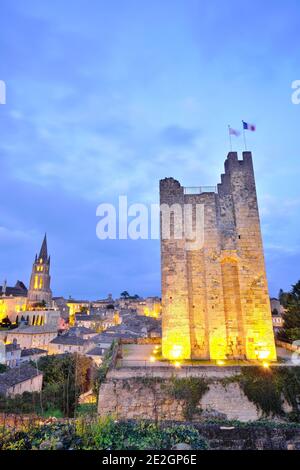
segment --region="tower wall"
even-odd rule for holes
[[[193,221],[187,220],[183,223],[183,236],[180,240],[174,237],[174,221],[171,216],[171,236],[168,240],[161,235],[162,288],[163,354],[166,358],[176,359],[176,351],[181,351],[181,358],[215,359],[242,358],[255,359],[259,357],[274,360],[276,356],[263,251],[251,152],[243,152],[243,160],[238,160],[237,153],[230,152],[225,162],[225,172],[221,177],[221,181],[216,192],[199,192],[199,194],[186,194],[179,182],[171,178],[166,178],[160,182],[160,204],[179,205],[183,212],[186,205],[193,207]],[[204,212],[204,243],[191,249],[191,229],[196,229],[195,214],[198,205],[202,205]],[[161,227],[165,221],[162,214]]]

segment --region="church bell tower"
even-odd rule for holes
[[[47,247],[47,239],[46,235],[45,235],[40,251],[39,256],[36,255],[33,265],[28,294],[28,305],[34,306],[34,304],[38,304],[45,303],[47,307],[51,304],[52,296],[52,292],[50,288],[50,256],[48,256]]]

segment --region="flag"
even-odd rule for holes
[[[244,130],[248,130],[254,132],[256,130],[256,126],[252,124],[247,123],[243,121],[242,120],[243,124],[243,128]]]
[[[229,126],[229,135],[233,135],[238,137],[240,134],[240,132],[238,130],[234,129]]]

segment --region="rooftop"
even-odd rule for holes
[[[41,334],[52,333],[57,332],[57,327],[52,325],[44,325],[42,326],[21,326],[12,330],[8,331],[9,336],[10,335],[21,334]]]
[[[7,389],[19,383],[21,383],[41,374],[42,376],[42,372],[28,364],[24,364],[19,367],[11,369],[4,373],[0,374],[0,393],[6,393]]]
[[[47,353],[47,351],[39,348],[31,348],[27,349],[23,349],[21,352],[21,357],[27,357],[32,355],[41,354]]]
[[[69,335],[73,336],[77,334],[81,335],[94,334],[97,332],[93,329],[89,328],[82,326],[84,327],[76,326],[78,327],[74,326],[76,327],[71,327],[68,331],[68,335]]]
[[[50,344],[54,344],[69,345],[79,346],[84,345],[89,343],[89,341],[80,337],[71,335],[72,336],[66,335],[61,335],[63,336],[58,336],[51,341]]]
[[[4,296],[5,297],[12,296],[14,297],[25,296],[26,298],[28,291],[26,287],[22,281],[17,281],[16,285],[13,287],[4,286],[0,286],[0,295]]]
[[[5,347],[6,352],[12,352],[10,351],[20,350],[20,345],[15,343],[8,343],[10,344],[6,344]]]
[[[97,346],[93,348],[86,353],[87,355],[96,356],[103,356],[105,354],[106,350],[107,349]]]

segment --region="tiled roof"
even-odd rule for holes
[[[86,353],[87,355],[96,356],[103,356],[105,353],[106,349],[98,346],[97,346],[93,348]]]
[[[21,357],[25,357],[33,355],[47,353],[47,351],[42,349],[36,348],[31,348],[27,349],[23,349],[21,352]]]
[[[12,330],[11,330],[7,333],[11,335],[18,334],[41,334],[52,333],[57,332],[57,327],[52,325],[45,325],[41,326],[21,326]]]
[[[10,352],[16,350],[20,350],[20,346],[19,344],[9,343],[11,344],[6,344],[5,346],[6,352]]]
[[[86,314],[76,314],[76,321],[88,321],[92,322],[93,321],[99,321],[103,320],[103,316],[100,315],[102,314],[90,314],[92,315]]]
[[[80,337],[76,336],[63,335],[55,338],[49,343],[52,344],[71,345],[77,346],[75,345],[79,346],[84,345],[89,343],[89,341]]]
[[[97,332],[93,329],[85,327],[81,327],[77,326],[79,327],[72,327],[68,330],[68,334],[73,336],[74,335],[78,334],[80,335],[93,334]]]
[[[28,380],[38,375],[42,375],[42,372],[37,370],[37,369],[28,364],[24,364],[19,367],[11,369],[4,373],[0,374],[0,392],[2,391],[4,392],[10,387]]]

